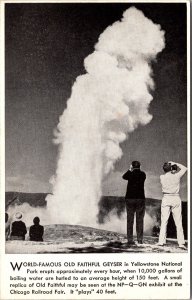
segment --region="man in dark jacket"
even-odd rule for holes
[[[136,161],[133,161],[130,167],[130,169],[121,177],[125,180],[128,180],[127,189],[126,195],[125,198],[127,213],[127,233],[128,245],[130,245],[134,244],[133,237],[133,231],[134,215],[136,212],[136,223],[137,239],[138,243],[142,244],[143,242],[143,222],[145,211],[145,202],[144,183],[146,178],[146,174],[142,171],[140,169],[140,162]]]
[[[33,220],[34,225],[31,226],[29,231],[30,241],[43,241],[44,227],[38,223],[40,223],[40,221],[39,217],[35,217]]]
[[[22,216],[23,215],[19,212],[18,211],[15,215],[16,221],[13,222],[11,228],[12,226],[11,231],[11,240],[25,240],[25,236],[27,232],[26,226],[24,222],[22,220],[21,222]]]

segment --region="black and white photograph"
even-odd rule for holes
[[[188,207],[188,173],[189,169],[188,152],[188,123],[189,119],[187,73],[188,68],[187,45],[187,2],[164,3],[114,2],[67,2],[27,2],[23,3],[6,2],[4,6],[5,66],[5,209],[2,213],[2,219],[5,212],[5,254],[51,254],[132,253],[162,254],[169,253],[188,253],[189,234],[188,229],[189,218]]]

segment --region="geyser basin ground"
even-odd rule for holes
[[[13,254],[32,254],[39,253],[37,254],[50,253],[118,253],[127,252],[160,253],[158,252],[167,253],[180,253],[187,252],[187,250],[183,250],[179,248],[175,239],[167,239],[167,246],[161,247],[156,245],[158,239],[153,237],[145,236],[143,244],[134,246],[128,248],[126,245],[126,235],[115,232],[103,230],[77,225],[47,225],[45,227],[44,242],[30,242],[28,236],[26,236],[26,241],[6,241],[6,253]]]

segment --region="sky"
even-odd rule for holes
[[[53,144],[53,133],[66,106],[67,100],[70,96],[72,86],[77,76],[85,73],[83,62],[86,56],[93,52],[99,36],[108,26],[121,19],[123,12],[134,4],[122,3],[70,3],[35,4],[29,3],[5,4],[5,137],[6,191],[29,192],[51,192],[50,177],[55,174],[58,150],[57,146]],[[126,182],[122,180],[122,174],[126,171],[133,160],[139,160],[147,175],[146,186],[146,197],[161,199],[162,195],[158,176],[163,173],[162,168],[163,163],[170,160],[187,165],[187,116],[186,31],[186,4],[176,3],[169,4],[165,3],[136,3],[135,7],[143,11],[144,15],[155,23],[160,24],[165,33],[165,49],[157,56],[157,60],[152,64],[155,89],[152,93],[153,97],[149,111],[153,116],[152,121],[145,126],[138,127],[122,145],[123,156],[115,165],[115,170],[108,175],[103,182],[103,195],[109,195],[124,196],[126,189]],[[182,199],[186,200],[187,178],[186,174],[182,181],[181,192]]]

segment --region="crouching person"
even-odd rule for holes
[[[43,241],[44,227],[38,223],[40,223],[40,221],[39,217],[35,217],[33,220],[34,225],[31,226],[29,232],[30,241]]]
[[[22,216],[23,215],[19,212],[18,211],[15,215],[15,217],[16,221],[13,222],[11,228],[11,237],[10,235],[11,240],[25,240],[25,236],[27,232],[26,226],[24,222],[22,220],[21,222]]]

